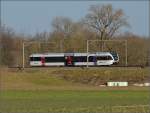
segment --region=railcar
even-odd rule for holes
[[[113,56],[110,52],[98,52],[94,53],[87,53],[89,54],[85,53],[53,53],[37,54],[31,54],[30,57],[30,66],[36,66],[34,67],[39,66],[87,66],[85,65],[94,66],[100,66],[105,65],[105,66],[114,64],[116,62]]]

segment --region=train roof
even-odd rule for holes
[[[109,52],[96,52],[96,55],[111,55],[111,53]]]
[[[36,54],[31,54],[30,57],[35,57],[44,56],[42,57],[51,56],[67,56],[71,55],[76,56],[85,56],[88,54],[86,53],[34,53]],[[102,55],[111,55],[111,53],[109,52],[96,52],[94,53],[89,53],[89,56]]]
[[[45,56],[43,57],[50,56],[64,56],[64,53],[34,53],[36,54],[31,54],[30,57],[34,57]]]

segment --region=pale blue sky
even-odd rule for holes
[[[125,13],[128,17],[128,21],[132,27],[127,29],[123,29],[123,32],[129,31],[134,33],[135,34],[143,36],[148,36],[149,34],[149,6],[149,2],[147,1],[106,1],[108,2],[100,1],[44,1],[39,1],[2,1],[1,4],[1,16],[2,24],[4,24],[12,28],[18,33],[23,33],[28,35],[31,34],[33,35],[37,32],[41,32],[46,31],[48,32],[52,30],[51,27],[51,22],[54,17],[59,16],[63,16],[68,17],[74,20],[75,21],[77,21],[84,17],[87,13],[90,5],[99,4],[106,4],[110,3],[112,4],[114,8],[118,9],[119,8],[123,9]]]

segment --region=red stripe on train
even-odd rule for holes
[[[45,57],[41,57],[41,60],[42,66],[45,66]]]

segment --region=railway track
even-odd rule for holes
[[[150,66],[135,65],[130,65],[126,66],[120,65],[113,65],[111,66],[89,66],[88,68],[110,68],[110,67],[113,68],[120,68],[118,67],[123,68],[145,68]],[[72,66],[65,67],[67,66],[63,67],[65,66],[44,66],[46,67],[42,66],[37,67],[25,66],[27,67],[23,67],[26,69],[27,68],[58,68],[56,67],[61,68],[87,68],[86,66],[74,66],[76,67]],[[23,69],[22,67],[12,66],[7,67],[10,68],[17,68],[21,70],[22,69]]]

